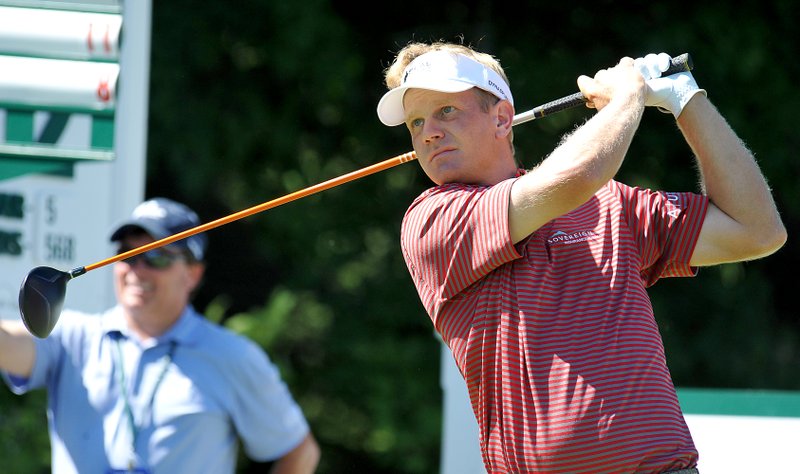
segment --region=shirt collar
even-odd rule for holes
[[[187,305],[173,326],[168,329],[165,333],[155,339],[155,345],[166,343],[173,341],[180,345],[190,345],[194,342],[190,335],[199,323],[199,315],[191,305]],[[117,305],[106,312],[102,317],[103,332],[108,336],[117,337],[122,336],[126,338],[135,338],[128,326],[121,306]]]

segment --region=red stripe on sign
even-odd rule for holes
[[[89,52],[93,52],[93,43],[92,36],[93,24],[89,23],[87,35],[87,48]]]
[[[110,88],[107,79],[101,79],[98,85],[97,91],[97,95],[100,100],[104,102],[108,102],[110,100],[111,96]]]
[[[111,46],[109,38],[109,33],[110,27],[107,23],[106,28],[104,35],[103,42],[103,43],[106,53],[110,53],[111,51]]]

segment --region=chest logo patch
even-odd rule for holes
[[[559,230],[550,235],[547,240],[548,244],[553,245],[569,245],[584,242],[598,238],[598,235],[592,230],[579,231],[568,233]]]

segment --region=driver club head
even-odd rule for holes
[[[67,282],[72,278],[70,274],[50,267],[40,266],[31,270],[21,284],[19,295],[19,306],[22,319],[29,332],[39,338],[46,338],[51,332],[57,323],[65,298]]]

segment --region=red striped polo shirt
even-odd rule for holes
[[[694,466],[698,455],[686,425],[666,363],[663,346],[646,288],[662,277],[695,275],[689,263],[708,204],[707,198],[698,194],[657,192],[631,187],[612,180],[579,208],[544,225],[517,246],[511,243],[508,225],[509,194],[514,178],[490,187],[452,184],[431,188],[415,200],[403,218],[401,242],[404,257],[423,304],[465,378],[480,433],[480,448],[488,472],[587,473],[660,472]]]

